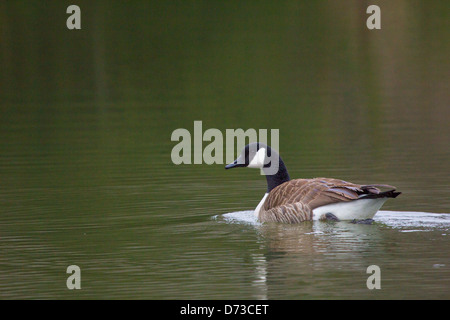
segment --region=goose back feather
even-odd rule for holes
[[[396,197],[399,193],[394,191],[395,187],[388,185],[361,185],[352,183],[337,179],[325,178],[316,178],[312,179],[294,179],[279,185],[270,192],[259,213],[259,219],[262,221],[276,221],[288,223],[296,223],[313,219],[313,209],[335,203],[346,202],[367,198],[377,198]],[[388,188],[389,190],[385,192],[381,192],[379,188]]]

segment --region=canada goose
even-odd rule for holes
[[[347,182],[342,180],[329,178],[297,179],[291,180],[285,165],[278,153],[265,144],[256,142],[245,146],[240,155],[235,161],[225,166],[225,169],[240,167],[259,168],[263,170],[266,177],[268,187],[267,191],[255,210],[255,214],[260,222],[273,222],[296,223],[309,220],[334,220],[371,219],[381,207],[387,199],[397,197],[401,192],[395,191],[395,187],[388,185],[360,185]],[[278,170],[270,172],[269,168],[274,159],[278,161]],[[390,189],[387,191],[380,191],[379,187]]]

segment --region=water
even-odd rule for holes
[[[450,212],[450,167],[448,4],[444,1],[382,1],[382,30],[370,31],[365,27],[365,8],[357,1],[290,2],[257,4],[237,2],[126,2],[78,1],[82,14],[82,30],[68,31],[65,26],[67,3],[62,2],[0,2],[0,275],[0,298],[7,299],[355,299],[450,298],[449,216]],[[299,225],[259,224],[250,213],[265,192],[265,179],[255,170],[241,168],[224,171],[224,165],[174,165],[169,154],[176,143],[169,140],[174,129],[186,128],[193,134],[193,121],[201,119],[204,128],[280,129],[280,152],[292,178],[333,177],[359,183],[387,183],[397,186],[403,194],[385,204],[372,225],[312,222]],[[81,290],[67,290],[67,266],[78,265],[81,270]],[[369,265],[379,265],[381,272],[381,290],[369,290],[366,285]]]
[[[438,278],[443,281],[440,285],[436,285],[430,294],[435,298],[448,298],[448,256],[444,248],[448,244],[446,238],[450,229],[450,219],[448,214],[441,214],[417,212],[380,211],[374,218],[375,222],[371,225],[353,224],[349,222],[328,223],[315,222],[299,225],[262,224],[256,221],[250,210],[225,214],[215,218],[229,224],[239,224],[253,227],[260,242],[270,249],[268,253],[261,256],[259,264],[255,263],[255,273],[265,280],[261,282],[261,290],[267,295],[290,299],[298,299],[302,297],[326,299],[350,298],[365,299],[377,298],[412,299],[419,297],[418,291],[422,288],[426,288]],[[365,284],[368,276],[367,267],[374,264],[380,267],[383,280],[381,286],[383,292],[375,292],[368,290]],[[285,286],[288,281],[299,283],[295,286]],[[399,288],[406,291],[398,292]]]

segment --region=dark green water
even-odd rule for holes
[[[449,7],[447,1],[376,1],[381,8],[382,30],[367,30],[366,25],[368,2],[356,1],[167,1],[76,1],[81,9],[82,30],[67,30],[66,25],[68,1],[1,1],[0,7],[0,299],[418,299],[450,299],[449,215],[450,211],[450,118]],[[257,224],[245,211],[254,209],[264,193],[267,184],[257,170],[243,169],[225,171],[222,165],[174,165],[171,160],[173,130],[186,127],[193,135],[194,120],[202,120],[203,129],[280,129],[280,151],[292,178],[322,176],[339,178],[358,183],[387,183],[397,186],[403,195],[386,203],[373,225],[310,223],[294,226]],[[78,265],[81,270],[81,290],[68,290],[66,285],[68,265]],[[381,271],[381,289],[368,290],[366,268],[377,264]]]

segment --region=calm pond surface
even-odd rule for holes
[[[81,8],[82,30],[67,30],[66,25],[68,1],[0,1],[0,299],[450,299],[450,66],[448,1],[380,1],[382,30],[367,30],[366,1],[291,1],[281,2],[207,1],[76,1]],[[403,195],[386,203],[371,224],[309,222],[299,225],[259,224],[251,214],[266,190],[266,181],[257,171],[243,168],[225,172],[223,164],[174,165],[171,158],[173,130],[184,127],[192,133],[195,119],[201,121],[205,129],[280,129],[280,152],[292,178],[333,177],[359,183],[385,183],[397,186]],[[81,269],[81,290],[68,290],[66,268],[75,264]],[[381,289],[367,289],[368,266],[380,266]]]

